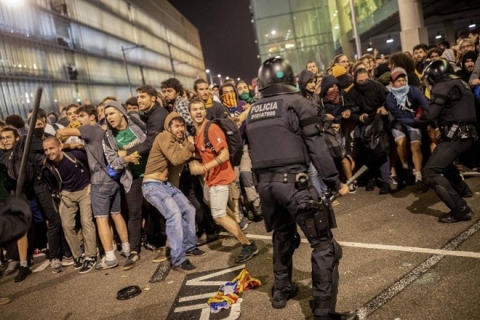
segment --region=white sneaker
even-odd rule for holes
[[[96,264],[95,269],[96,270],[102,270],[116,267],[117,265],[118,267],[118,260],[116,259],[109,261],[111,260],[106,260],[105,256],[100,262]]]
[[[353,183],[349,185],[349,194],[353,194],[356,193],[357,189],[356,185],[354,184],[356,183]]]
[[[55,259],[57,258],[51,260],[50,264],[52,271],[52,273],[58,273],[62,272],[63,268],[62,264],[59,259]]]

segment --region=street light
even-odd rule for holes
[[[126,59],[126,52],[138,48],[143,48],[146,46],[144,45],[137,45],[129,47],[124,47],[122,44],[121,48],[123,56],[123,59],[127,77],[127,79],[129,87],[130,94],[133,96],[133,91],[132,93],[130,78],[127,64]]]
[[[219,81],[220,83],[218,84],[222,85],[222,81],[221,74],[218,74]]]
[[[213,84],[212,74],[209,69],[206,69],[206,74],[207,72],[210,82],[210,84]]]

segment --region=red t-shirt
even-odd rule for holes
[[[215,159],[222,149],[228,149],[228,146],[225,135],[220,127],[212,123],[209,128],[208,133],[208,138],[213,148],[217,152],[213,152],[210,147],[205,146],[203,131],[207,122],[206,120],[195,137],[195,146],[202,160],[202,163],[207,163]],[[212,169],[210,169],[206,177],[206,182],[209,187],[216,185],[227,185],[231,183],[235,180],[236,176],[235,172],[229,160]]]

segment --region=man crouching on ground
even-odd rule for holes
[[[202,256],[206,253],[196,247],[195,220],[195,209],[182,192],[172,184],[176,172],[178,181],[178,175],[185,162],[191,158],[195,148],[192,142],[185,140],[185,121],[179,113],[171,112],[165,120],[165,130],[156,137],[152,146],[146,167],[142,188],[144,198],[162,214],[166,220],[166,232],[170,248],[172,269],[188,274],[198,270],[185,256]],[[169,171],[172,178],[169,180]]]

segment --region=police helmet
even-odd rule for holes
[[[258,89],[261,93],[262,96],[268,96],[281,94],[298,92],[292,67],[287,60],[280,57],[268,58],[263,62],[258,72]]]
[[[429,85],[433,85],[436,83],[448,78],[450,74],[454,73],[453,67],[451,65],[447,60],[442,58],[442,59],[431,62],[424,70],[422,77],[426,86]]]

